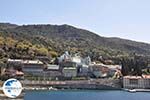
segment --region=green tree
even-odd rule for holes
[[[50,54],[53,58],[58,56],[58,53],[54,51],[49,51]]]

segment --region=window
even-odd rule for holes
[[[138,83],[138,79],[131,79],[129,80],[130,84],[132,84],[137,85]]]

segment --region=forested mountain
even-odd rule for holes
[[[6,58],[14,58],[31,57],[31,58],[38,55],[45,55],[55,57],[67,50],[73,53],[78,52],[80,52],[82,56],[87,56],[87,55],[91,56],[93,60],[97,60],[101,58],[102,55],[105,58],[116,58],[124,56],[128,56],[133,53],[148,55],[150,54],[150,44],[142,43],[123,39],[117,38],[110,38],[102,37],[92,32],[82,29],[76,28],[72,26],[66,25],[18,25],[7,23],[0,23],[0,57],[1,59]]]

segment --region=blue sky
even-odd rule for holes
[[[102,36],[113,37],[118,37],[139,41],[150,43],[150,0],[0,0],[0,22],[8,22],[18,24],[59,24],[67,24],[86,29],[96,33]]]

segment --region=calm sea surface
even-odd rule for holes
[[[24,99],[25,100],[150,100],[150,92],[141,92],[131,93],[123,91],[115,91],[109,90],[111,91],[105,90],[107,91],[103,90],[94,90],[96,91],[92,90],[65,90],[63,91],[32,91],[26,92]]]

